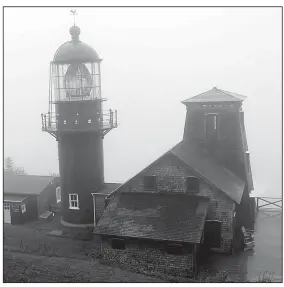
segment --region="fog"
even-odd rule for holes
[[[182,100],[216,87],[247,96],[243,106],[255,188],[256,195],[281,196],[282,125],[281,56],[281,8],[79,8],[76,23],[81,29],[80,39],[93,47],[103,59],[101,67],[102,77],[102,96],[109,99],[104,105],[105,109],[112,108],[118,110],[119,127],[107,134],[104,140],[105,180],[109,182],[123,182],[138,172],[182,139],[185,116],[185,106],[181,104]],[[57,142],[52,136],[41,131],[41,121],[40,114],[48,111],[49,64],[59,46],[70,39],[69,28],[74,23],[68,8],[4,8],[4,156],[11,156],[17,166],[23,166],[28,174],[47,175],[51,172],[58,172]]]

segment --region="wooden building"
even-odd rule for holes
[[[183,140],[147,167],[107,196],[106,205],[111,200],[112,196],[122,192],[175,192],[182,192],[199,196],[208,197],[210,200],[206,220],[221,221],[221,245],[211,249],[217,252],[231,253],[234,241],[234,235],[243,227],[251,227],[252,218],[250,217],[251,211],[249,194],[253,188],[251,168],[244,123],[244,114],[242,110],[242,102],[245,97],[218,89],[214,87],[212,90],[183,101],[187,109]]]
[[[140,192],[124,192],[116,193],[112,198],[100,220],[94,230],[94,233],[101,235],[101,248],[103,257],[105,262],[129,268],[137,272],[147,272],[158,273],[162,275],[182,276],[189,277],[193,276],[196,270],[199,254],[202,250],[202,246],[204,239],[204,226],[208,208],[209,198],[203,197],[181,192],[155,192],[144,191]]]
[[[21,175],[4,175],[4,222],[10,224],[22,224],[29,221],[37,220],[42,213],[55,207],[60,208],[61,200],[61,195],[59,179],[51,176]]]

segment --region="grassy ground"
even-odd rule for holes
[[[59,228],[57,222],[45,223],[36,222],[28,225],[20,226],[4,225],[4,281],[7,282],[163,282],[163,280],[156,278],[120,269],[115,266],[108,266],[102,263],[99,258],[100,244],[99,237],[89,241],[69,238],[54,237],[47,234],[51,231]],[[238,260],[232,264],[232,259],[228,257],[229,263],[222,257],[224,264],[208,264],[218,269],[213,272],[204,270],[196,281],[201,282],[218,282],[247,281],[243,278],[238,278],[242,271],[239,267],[245,264],[240,264],[243,260]],[[262,277],[257,281],[266,282],[271,282],[272,278],[270,273],[263,273]],[[183,280],[175,278],[168,278],[168,282],[184,282]],[[217,263],[221,260],[212,260]],[[225,264],[229,269],[223,268]]]
[[[35,229],[34,225],[28,226],[20,226],[4,225],[4,282],[8,283],[15,282],[163,282],[162,280],[154,278],[113,267],[102,264],[98,259],[98,255],[99,243],[98,239],[91,241],[73,240],[69,238],[52,237],[46,234],[49,230],[48,228],[39,229]]]
[[[100,264],[97,260],[92,260],[74,259],[62,257],[48,257],[31,254],[4,251],[4,283],[29,282],[75,282],[79,283],[94,282],[164,282],[161,280],[145,276],[116,268]]]

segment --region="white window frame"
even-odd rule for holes
[[[61,202],[61,187],[60,186],[56,188],[56,199],[57,203]]]
[[[72,209],[79,210],[79,203],[78,194],[69,194],[69,209]],[[72,199],[72,197],[75,197],[75,199]]]
[[[217,130],[217,115],[215,115],[213,116],[214,120],[214,130]]]
[[[22,213],[26,212],[26,204],[21,204],[21,209]]]

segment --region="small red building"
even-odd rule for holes
[[[29,221],[37,220],[42,213],[49,210],[60,208],[61,200],[61,195],[59,178],[55,178],[51,176],[21,175],[6,174],[8,175],[4,175],[4,223],[13,224],[22,224]]]

